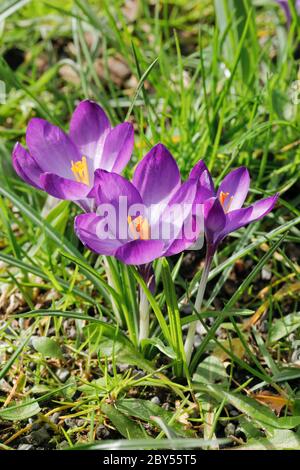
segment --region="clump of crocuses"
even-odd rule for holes
[[[179,253],[193,244],[199,234],[197,230],[184,231],[187,218],[191,218],[190,224],[193,225],[192,216],[193,208],[196,201],[198,182],[197,178],[191,178],[182,184],[179,170],[176,162],[166,147],[161,144],[156,144],[137,166],[131,182],[116,173],[100,170],[96,170],[94,191],[90,195],[94,197],[96,204],[96,211],[92,213],[82,214],[76,217],[75,224],[75,230],[78,236],[87,247],[100,254],[114,256],[126,264],[141,265],[146,264],[161,256],[168,256]],[[127,200],[125,219],[123,225],[112,223],[100,239],[101,224],[107,224],[107,218],[99,214],[97,208],[110,203],[115,210],[116,220],[120,222],[121,214],[120,201],[123,197]],[[173,209],[178,206],[186,209],[176,213],[176,217],[171,217],[174,213]],[[168,238],[163,236],[163,227],[168,226]],[[139,209],[140,213],[130,212],[135,207]]]
[[[243,166],[227,174],[216,191],[210,173],[203,161],[199,161],[193,168],[187,181],[182,182],[177,163],[166,147],[161,144],[155,145],[138,164],[130,182],[120,174],[127,164],[132,154],[134,137],[132,124],[124,122],[112,128],[104,110],[93,101],[83,101],[77,106],[71,119],[69,134],[42,119],[34,118],[29,122],[26,134],[27,150],[18,142],[13,151],[13,166],[22,179],[33,186],[61,199],[70,199],[77,203],[85,212],[75,218],[75,231],[82,243],[91,250],[102,255],[115,257],[125,264],[136,265],[150,288],[153,283],[152,262],[157,258],[174,255],[186,249],[201,247],[199,241],[204,232],[206,240],[206,259],[195,303],[196,313],[200,311],[213,257],[221,241],[230,233],[267,215],[274,207],[278,198],[277,194],[258,201],[247,207],[242,207],[247,196],[250,182],[248,170]],[[149,305],[141,290],[140,295],[140,340],[147,338],[149,326]],[[185,347],[187,364],[191,357],[194,341],[196,321],[189,326]]]

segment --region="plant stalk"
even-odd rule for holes
[[[150,306],[146,295],[142,287],[140,285],[139,292],[140,297],[139,304],[139,311],[140,315],[139,320],[139,343],[142,342],[140,341],[149,337],[149,312]]]
[[[209,273],[212,260],[213,256],[211,252],[208,247],[205,262],[203,269],[199,286],[194,307],[195,311],[199,314],[201,309],[208,278]],[[185,347],[186,360],[188,366],[191,359],[195,337],[197,327],[201,321],[197,320],[191,323],[190,323],[185,343]]]

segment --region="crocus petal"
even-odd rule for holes
[[[193,205],[196,193],[197,185],[197,181],[192,179],[187,181],[178,189],[169,202],[166,208],[162,213],[158,222],[160,232],[165,240],[165,250],[167,251],[174,241],[179,239],[190,238],[190,244],[193,244],[198,233],[192,233],[193,223]],[[151,229],[151,233],[158,233],[157,223]],[[167,234],[168,238],[165,238]]]
[[[217,197],[220,198],[221,193],[226,195],[223,206],[225,212],[230,211],[241,208],[247,196],[249,188],[250,182],[250,178],[248,170],[244,167],[241,167],[231,172],[225,177],[221,183],[217,193]]]
[[[127,164],[131,156],[133,150],[134,142],[134,130],[132,124],[127,122],[118,125],[109,132],[105,140],[103,151],[99,166],[100,168],[117,173],[121,173]]]
[[[164,244],[161,240],[134,240],[118,248],[114,256],[126,264],[133,265],[139,265],[149,263],[158,257],[162,256]]]
[[[196,236],[193,240],[186,238],[184,235],[182,238],[174,240],[169,246],[167,250],[162,254],[165,256],[171,256],[180,253],[185,250],[187,250],[196,242],[197,238]]]
[[[76,217],[74,226],[76,234],[83,244],[92,251],[97,252],[95,253],[111,256],[113,256],[118,248],[122,245],[122,242],[114,237],[101,238],[99,235],[99,229],[102,222],[102,217],[97,216],[95,213],[90,213],[86,214],[81,214]]]
[[[274,196],[268,197],[260,200],[256,202],[251,206],[249,207],[252,207],[252,211],[249,222],[257,221],[269,213],[274,207],[278,199],[280,193],[276,193]]]
[[[161,144],[156,144],[137,166],[134,174],[133,181],[134,184],[139,191],[143,199],[144,203],[148,206],[152,204],[161,204],[166,203],[170,200],[172,196],[180,186],[180,173],[176,162],[166,147]]]
[[[131,240],[132,229],[130,230],[131,225],[128,221],[128,216],[134,218],[138,215],[145,216],[146,209],[138,191],[131,183],[120,175],[115,173],[110,173],[104,170],[97,170],[95,173],[95,186],[87,197],[94,197],[97,207],[97,215],[109,214],[110,223],[115,226],[116,237],[123,240],[124,243]]]
[[[220,233],[223,229],[226,223],[226,217],[223,209],[218,199],[219,198],[212,198],[205,201],[204,206],[204,222],[206,238],[209,244],[213,244],[218,237]]]
[[[99,163],[101,159],[105,140],[106,137],[111,128],[110,123],[103,109],[93,101],[86,100],[79,103],[72,116],[70,123],[70,136],[72,140],[78,147],[81,155],[89,158],[94,161],[94,170],[100,167]]]
[[[44,120],[39,118],[34,118],[30,120],[27,128],[26,137],[26,142],[31,155],[44,172],[54,173],[66,178],[75,179],[71,169],[71,161],[77,161],[81,159],[81,157],[76,146],[71,140],[59,127],[55,126]]]
[[[224,238],[228,234],[252,222],[256,221],[260,219],[269,213],[274,207],[277,201],[279,195],[275,193],[275,195],[261,200],[246,208],[238,209],[234,211],[230,211],[226,216],[226,225],[220,235],[220,238]]]
[[[89,194],[90,188],[86,185],[82,183],[76,181],[61,177],[55,174],[51,173],[45,173],[40,176],[40,184],[43,189],[49,194],[55,197],[60,199],[64,199],[76,201],[85,198]]]
[[[41,189],[40,182],[39,178],[42,172],[41,168],[40,168],[32,157],[20,143],[16,143],[16,144],[13,150],[12,157],[12,162],[15,170],[19,177],[23,179],[23,180],[36,188]]]
[[[95,197],[97,205],[102,204],[110,203],[116,206],[118,205],[121,197],[127,198],[127,206],[129,207],[135,204],[142,204],[143,202],[139,192],[132,183],[117,173],[111,173],[105,170],[99,169],[101,170],[96,170],[95,174],[94,187],[88,197]]]
[[[199,204],[203,203],[206,200],[210,198],[215,196],[214,184],[212,178],[208,169],[204,162],[201,159],[193,168],[190,174],[190,178],[197,180],[198,184],[197,189],[197,193],[195,202]]]

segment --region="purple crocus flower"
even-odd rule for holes
[[[229,173],[222,181],[217,192],[215,191],[213,182],[210,174],[204,162],[200,161],[193,169],[191,173],[190,178],[198,181],[198,186],[195,204],[203,204],[204,229],[207,244],[205,261],[197,294],[195,304],[195,312],[200,312],[211,265],[213,256],[217,249],[220,242],[230,233],[250,223],[260,219],[271,211],[275,205],[279,194],[262,199],[247,207],[242,207],[249,191],[250,178],[248,170],[244,167],[237,168]],[[194,342],[197,322],[192,322],[189,327],[185,343],[185,350],[187,363],[189,363],[191,358]]]
[[[198,180],[198,186],[197,195],[195,200],[198,204],[202,203],[204,207],[204,226],[206,239],[209,253],[213,254],[216,250],[220,242],[230,233],[252,222],[259,220],[270,212],[274,207],[278,198],[278,194],[262,199],[247,207],[242,207],[249,191],[250,177],[247,168],[243,167],[238,168],[232,171],[224,178],[216,193],[211,176],[203,161],[201,161],[193,168],[190,177]]]
[[[101,168],[108,171],[119,173],[123,170],[130,158],[133,149],[134,133],[132,124],[125,122],[112,128],[108,119],[102,108],[94,102],[87,100],[79,103],[71,118],[69,135],[56,126],[40,118],[32,118],[28,125],[26,133],[26,142],[29,152],[19,143],[14,146],[12,158],[14,168],[18,175],[25,181],[35,187],[45,191],[54,197],[76,201],[84,210],[89,210],[92,206],[92,199],[86,199],[94,184],[94,170]]]
[[[111,232],[107,238],[98,237],[101,224],[106,224],[106,218],[98,213],[81,214],[75,218],[75,230],[82,243],[91,250],[97,253],[115,257],[126,264],[135,265],[146,265],[158,257],[172,255],[182,251],[194,243],[198,236],[197,227],[190,227],[191,232],[182,229],[188,217],[192,218],[193,205],[197,190],[198,180],[191,178],[182,185],[178,167],[170,152],[161,144],[156,144],[136,167],[132,182],[128,181],[120,175],[102,170],[97,170],[95,176],[95,186],[92,194],[99,209],[101,205],[110,204],[115,208],[117,221],[121,220],[120,198],[126,198],[128,208],[136,206],[142,209],[139,215],[132,215],[127,210],[125,214],[125,223]],[[154,237],[154,234],[161,233],[161,227],[169,225],[170,230],[170,237]],[[172,210],[179,207],[184,209],[174,221],[171,216]]]

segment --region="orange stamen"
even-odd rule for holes
[[[147,220],[141,216],[136,217],[133,221],[131,216],[128,216],[128,221],[129,229],[132,234],[133,235],[135,240],[140,238],[142,240],[149,240],[150,238],[150,228],[149,224]]]
[[[224,208],[224,205],[230,193],[228,192],[224,192],[222,190],[219,196],[219,200],[223,208]],[[226,208],[225,212],[228,212],[233,199],[233,196],[231,196],[227,205]]]
[[[221,204],[223,207],[226,200],[229,195],[229,192],[227,192],[225,193],[221,191],[219,198]]]

